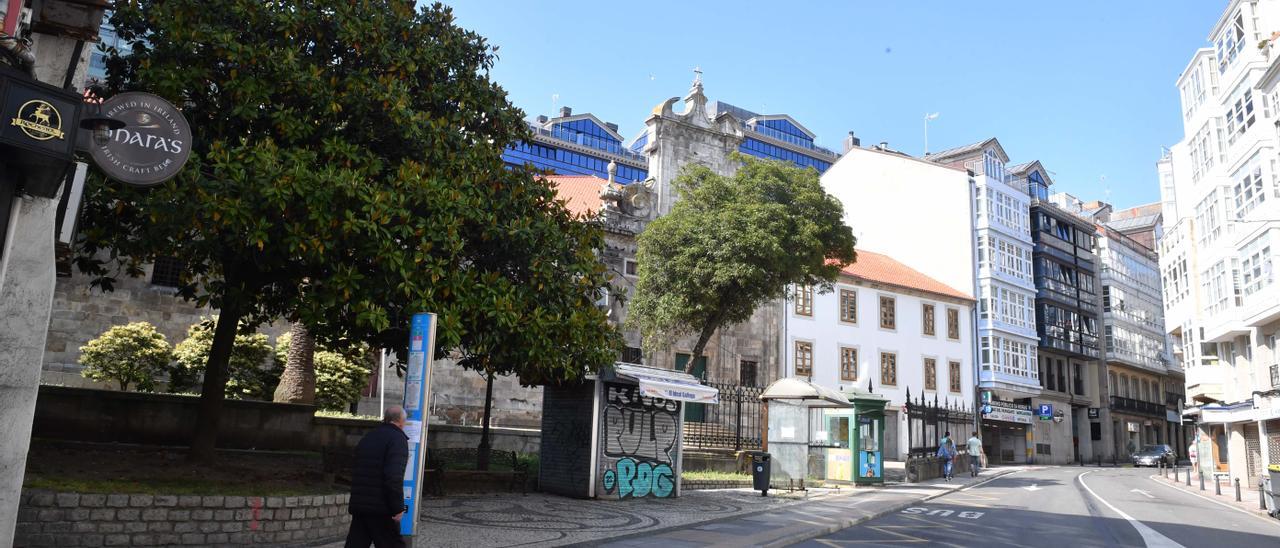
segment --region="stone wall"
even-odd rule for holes
[[[338,541],[346,534],[350,521],[347,506],[349,495],[341,494],[289,497],[270,497],[62,493],[43,490],[23,490],[14,546],[28,547],[107,546],[242,546],[247,545],[306,546],[325,541]]]
[[[190,326],[217,312],[210,307],[201,307],[177,297],[173,288],[150,284],[152,265],[146,265],[144,277],[119,276],[114,291],[108,292],[90,287],[91,278],[73,271],[73,276],[57,278],[43,361],[42,383],[86,387],[96,385],[80,375],[79,348],[111,327],[141,321],[151,323],[173,346],[184,340]],[[275,337],[289,329],[286,323],[262,326],[259,331],[267,334],[274,345]]]

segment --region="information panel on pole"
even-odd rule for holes
[[[414,315],[411,321],[410,337],[403,406],[406,413],[405,433],[408,437],[409,456],[403,484],[406,515],[400,520],[400,531],[402,535],[416,535],[421,495],[422,476],[424,468],[427,428],[427,410],[429,402],[436,322],[436,314],[420,313]]]

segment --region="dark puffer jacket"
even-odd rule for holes
[[[352,482],[349,513],[355,515],[392,516],[405,510],[403,498],[403,485],[408,457],[408,439],[405,433],[395,425],[384,423],[362,437],[355,450],[355,461],[352,473]]]

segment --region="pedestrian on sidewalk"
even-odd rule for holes
[[[956,449],[954,443],[951,438],[950,431],[944,433],[937,452],[937,456],[943,459],[943,466],[944,478],[949,482],[953,477],[953,460],[956,454]]]
[[[402,489],[408,458],[408,438],[403,430],[406,420],[404,408],[392,406],[385,411],[382,424],[366,434],[356,446],[349,507],[352,520],[344,548],[368,548],[371,544],[378,548],[401,548],[406,546],[400,531],[400,521],[406,510]]]
[[[982,446],[981,439],[978,437],[979,433],[975,430],[966,443],[969,457],[971,477],[977,477],[981,468],[982,452]]]
[[[1196,469],[1198,462],[1198,453],[1197,444],[1194,439],[1188,448],[1188,457],[1190,461],[1192,470]]]

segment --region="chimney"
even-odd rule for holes
[[[560,117],[568,117],[572,115],[572,110],[569,106],[564,106],[560,108]]]
[[[619,128],[618,124],[610,122],[607,122],[605,125],[611,130],[616,133],[617,132]]]
[[[536,122],[540,124],[544,124],[548,121],[548,117],[545,115],[540,115],[536,117]]]
[[[843,142],[842,153],[846,153],[855,148],[860,147],[860,139],[857,138],[854,131],[849,131],[847,136]]]
[[[878,146],[879,149],[883,151],[887,151],[889,150],[888,143],[887,141],[881,141]]]

